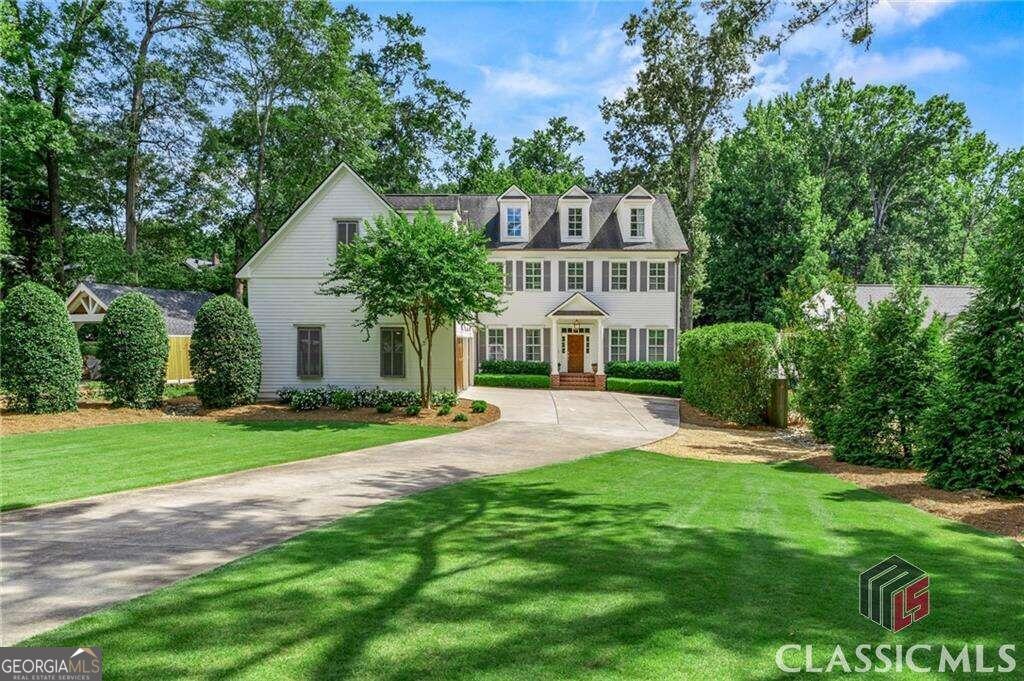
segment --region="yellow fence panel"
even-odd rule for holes
[[[171,381],[189,381],[193,379],[190,369],[190,348],[191,338],[188,336],[169,336],[169,350],[166,374],[166,380]]]

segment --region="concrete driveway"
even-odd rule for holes
[[[0,514],[0,644],[8,645],[85,614],[143,594],[285,540],[294,535],[365,508],[418,491],[476,477],[514,471],[569,460],[601,452],[641,445],[674,433],[678,423],[677,400],[598,392],[543,391],[472,388],[463,396],[491,401],[502,409],[502,419],[490,425],[450,435],[395,444],[165,486],[103,496]]]

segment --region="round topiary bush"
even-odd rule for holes
[[[37,413],[75,410],[77,406],[77,390],[82,371],[82,363],[77,336],[68,316],[65,304],[55,292],[39,284],[29,282],[14,287],[10,292],[0,313],[0,382],[11,409]]]
[[[164,319],[160,310],[152,300],[141,293],[131,292],[116,299],[109,307],[99,330],[99,357],[102,367],[102,379],[105,385],[105,392],[115,406],[126,406],[138,408],[153,408],[162,402],[169,346]]]
[[[220,408],[253,403],[257,399],[261,380],[261,344],[257,329],[249,312],[239,301],[229,295],[220,295],[205,302],[198,311],[190,349],[190,363],[197,396],[206,408]]]

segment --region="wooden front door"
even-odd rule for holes
[[[584,365],[584,336],[581,334],[569,334],[567,337],[567,371],[570,373],[582,373]]]
[[[457,393],[466,388],[466,379],[464,367],[465,355],[465,342],[463,337],[457,337],[455,351],[455,386]]]

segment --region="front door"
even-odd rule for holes
[[[581,334],[569,334],[567,337],[567,371],[570,373],[582,373],[584,365],[584,336]]]
[[[455,351],[455,383],[456,391],[460,392],[466,388],[466,380],[464,367],[465,341],[463,337],[457,337]]]

